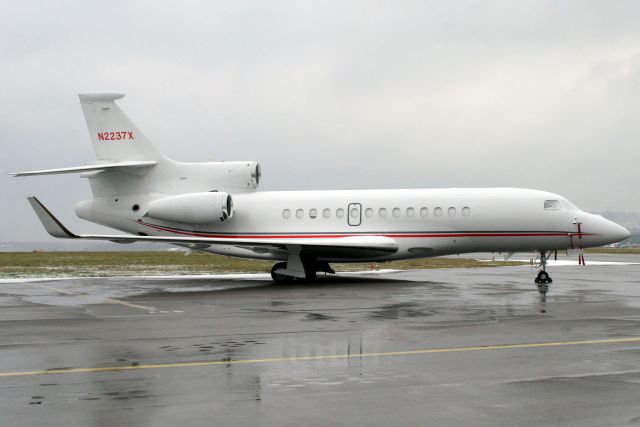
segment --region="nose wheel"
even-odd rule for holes
[[[547,260],[551,254],[551,252],[547,255],[546,251],[540,251],[540,270],[537,275],[534,281],[536,283],[539,293],[544,297],[549,290],[549,286],[553,281],[550,276],[546,271]]]
[[[535,281],[536,284],[539,292],[542,296],[545,296],[549,289],[549,285],[553,282],[551,278],[546,271],[540,271],[534,281]]]

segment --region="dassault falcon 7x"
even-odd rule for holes
[[[128,233],[124,235],[81,235],[71,232],[35,197],[27,198],[49,234],[59,238],[106,240],[121,243],[140,241],[168,243],[196,250],[232,256],[276,261],[270,273],[276,282],[315,278],[318,272],[334,273],[329,263],[385,261],[476,252],[501,252],[536,251],[540,253],[540,269],[535,280],[541,293],[546,293],[551,279],[546,270],[546,261],[554,251],[592,247],[618,242],[630,236],[626,229],[599,216],[583,212],[564,197],[548,192],[528,189],[498,188],[313,191],[257,191],[261,175],[260,165],[254,161],[187,163],[174,161],[159,152],[114,102],[125,96],[117,93],[88,93],[78,95],[98,161],[84,166],[15,173],[11,175],[20,176],[78,173],[89,181],[94,198],[77,203],[75,211],[80,218]]]

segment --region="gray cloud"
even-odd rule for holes
[[[640,135],[640,36],[637,30],[638,2],[531,1],[375,2],[188,2],[175,6],[150,1],[92,2],[13,2],[2,6],[0,17],[0,77],[4,83],[0,119],[0,140],[6,155],[0,159],[2,172],[83,164],[94,159],[75,93],[110,88],[128,93],[121,106],[162,151],[184,161],[249,159],[262,162],[264,169],[264,189],[367,188],[473,186],[519,186],[545,189],[563,194],[586,210],[639,210],[636,136]],[[23,197],[36,193],[66,221],[82,231],[99,229],[73,217],[74,202],[90,196],[87,183],[73,176],[20,179],[0,177],[3,200],[0,240],[41,240],[46,237]]]

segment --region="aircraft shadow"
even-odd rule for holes
[[[332,276],[322,276],[312,282],[296,281],[289,283],[276,283],[270,280],[248,280],[240,279],[212,278],[208,277],[167,280],[159,280],[153,291],[147,292],[129,297],[133,298],[141,298],[155,295],[172,296],[186,295],[195,296],[199,294],[204,295],[230,293],[248,293],[257,291],[266,292],[279,292],[285,290],[318,290],[349,287],[382,287],[413,283],[422,285],[426,282],[418,282],[402,279],[397,279],[370,277]],[[180,288],[191,288],[181,291]]]

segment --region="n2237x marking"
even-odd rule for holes
[[[132,131],[115,131],[113,132],[98,132],[97,135],[99,141],[105,141],[126,140],[133,140],[134,136]]]

